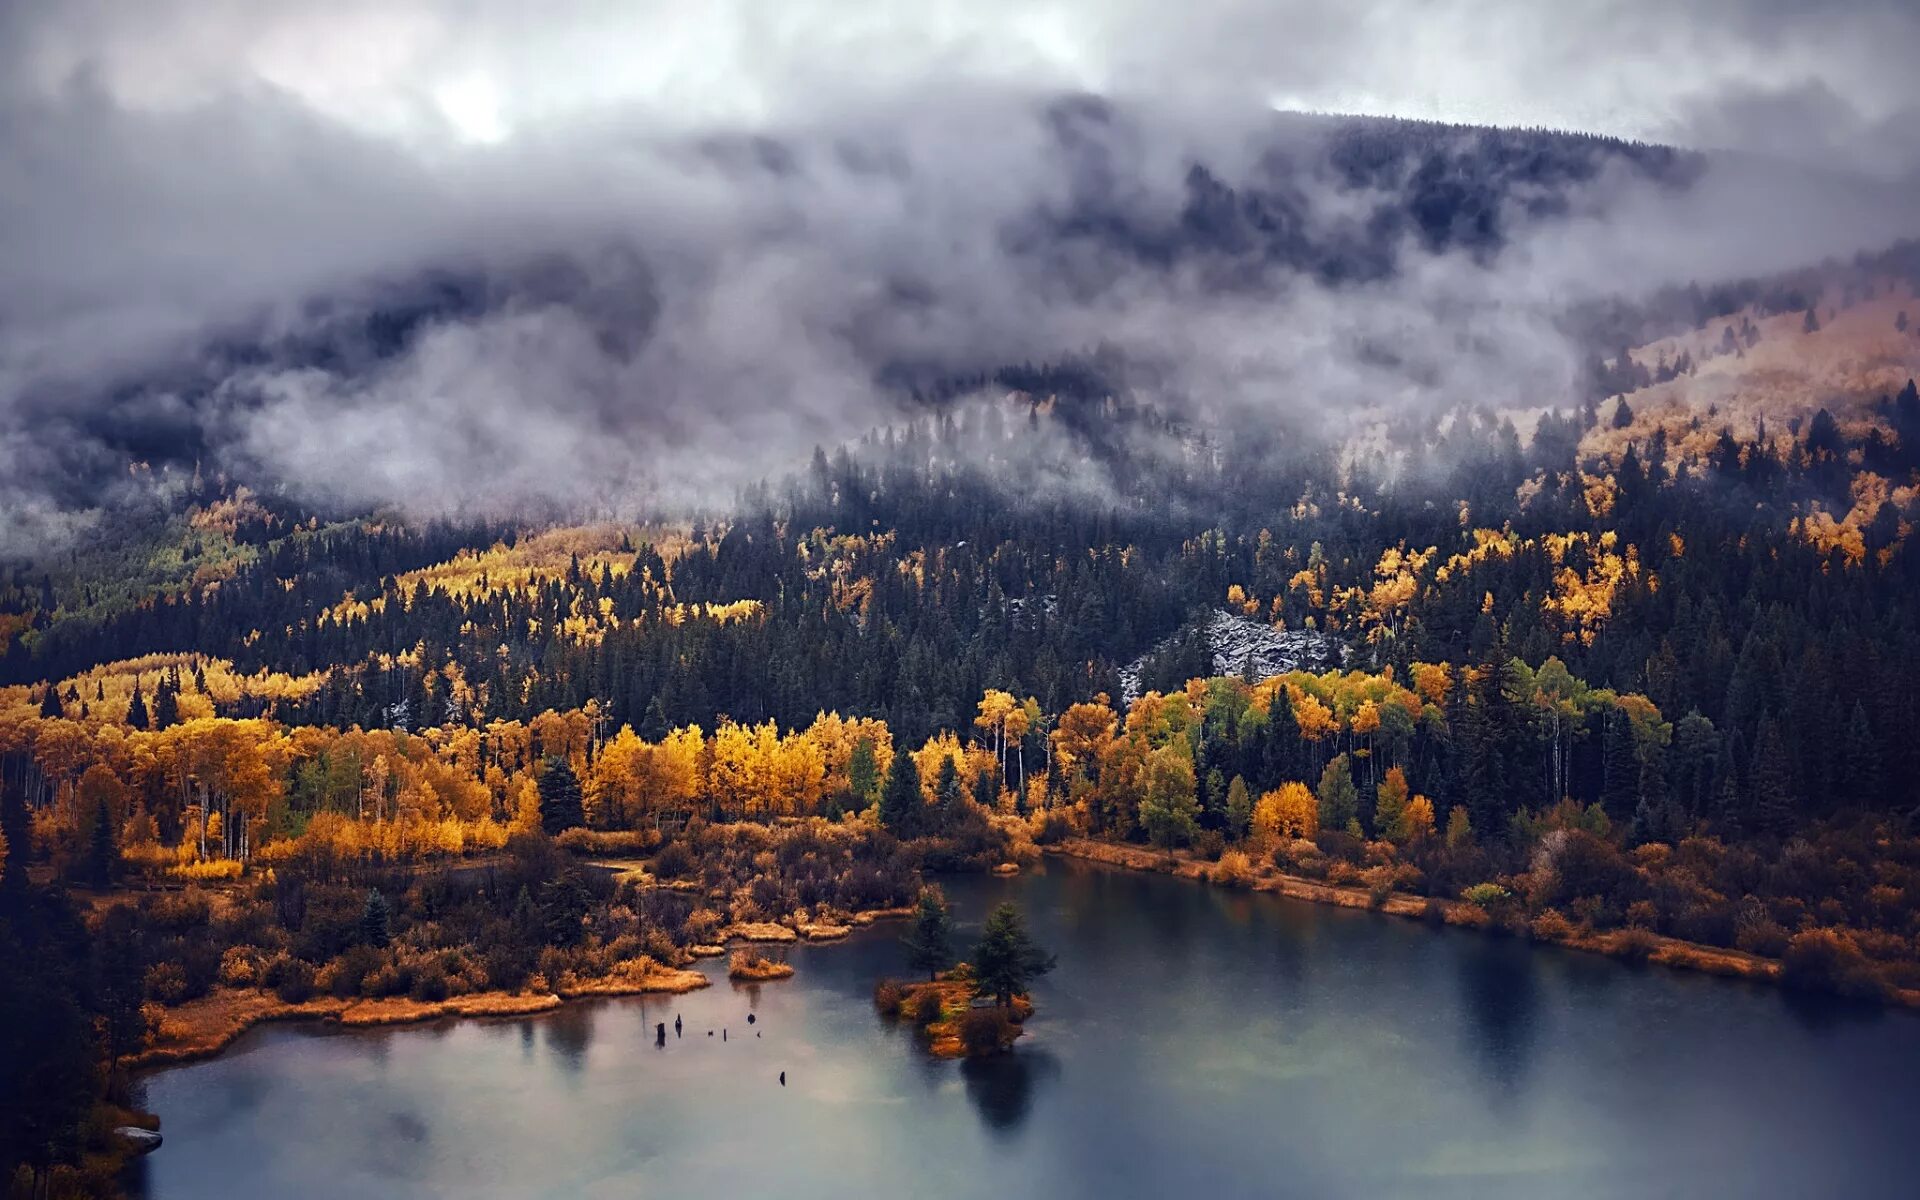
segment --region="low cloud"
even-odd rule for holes
[[[1712,0],[1695,5],[1626,5],[1609,24],[1522,5],[1494,39],[1484,5],[1209,6],[1175,25],[1158,6],[952,6],[897,20],[891,10],[717,5],[698,23],[644,6],[615,19],[563,7],[535,22],[510,5],[26,4],[0,18],[0,506],[11,519],[0,555],[68,533],[136,457],[192,457],[329,500],[418,512],[639,509],[724,499],[736,485],[902,413],[901,381],[1114,349],[1155,401],[1237,419],[1336,416],[1364,405],[1543,403],[1565,394],[1581,353],[1555,321],[1569,303],[1668,282],[1779,269],[1913,233],[1910,75],[1894,49],[1920,25],[1904,5],[1862,2],[1830,10]],[[1274,103],[1670,135],[1732,150],[1686,186],[1621,162],[1559,190],[1555,216],[1527,217],[1525,187],[1508,196],[1496,249],[1367,225],[1410,181],[1389,175],[1359,187],[1324,165],[1325,127],[1275,116]],[[1384,246],[1394,269],[1350,276],[1182,232],[1196,162],[1226,187],[1285,196],[1305,242]],[[1612,53],[1625,87],[1573,62]]]

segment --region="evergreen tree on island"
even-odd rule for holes
[[[908,952],[908,961],[915,969],[927,971],[930,982],[936,978],[939,972],[952,966],[955,960],[950,915],[943,895],[937,887],[929,886],[921,890],[911,926],[902,941]]]
[[[1014,997],[1025,993],[1033,980],[1049,972],[1055,964],[1055,959],[1030,938],[1017,908],[1012,903],[1003,903],[994,909],[987,920],[982,937],[973,952],[974,991],[976,995],[992,997],[1002,1009],[1009,1007]]]
[[[549,836],[556,836],[564,831],[584,824],[584,811],[579,781],[569,762],[562,756],[549,756],[538,780],[538,788],[542,827]]]

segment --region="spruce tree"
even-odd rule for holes
[[[1604,734],[1602,795],[1605,808],[1614,819],[1623,820],[1635,813],[1640,780],[1640,768],[1635,752],[1634,739],[1630,719],[1622,709],[1614,708],[1609,713]]]
[[[1002,903],[990,915],[971,959],[975,995],[991,997],[1003,1008],[1009,1006],[1014,996],[1026,993],[1033,980],[1050,971],[1056,960],[1035,943],[1027,933],[1018,909],[1012,903]]]
[[[965,792],[953,755],[947,755],[942,761],[937,778],[935,793],[936,809],[934,816],[936,833],[945,833],[959,813]]]
[[[118,865],[118,852],[111,810],[104,798],[98,806],[90,836],[86,864],[87,881],[96,888],[103,889],[111,885]]]
[[[155,693],[153,709],[153,727],[157,730],[162,730],[178,724],[180,719],[177,701],[177,689],[171,680],[164,680]]]
[[[359,932],[362,940],[368,945],[383,949],[390,944],[391,909],[382,892],[377,888],[368,890],[359,922]]]
[[[64,716],[64,706],[56,685],[52,683],[48,683],[43,691],[42,699],[39,711],[41,717],[45,719],[57,719]]]
[[[920,836],[924,826],[924,801],[922,797],[919,772],[912,755],[902,750],[894,755],[880,799],[880,820],[882,825],[897,837],[905,839]]]
[[[939,972],[951,967],[955,960],[950,915],[943,895],[937,887],[928,886],[921,890],[911,925],[902,941],[907,950],[909,964],[917,970],[926,970],[930,981],[936,978]]]
[[[550,836],[556,836],[568,829],[585,824],[581,789],[576,775],[567,759],[558,755],[546,758],[538,783],[542,828]]]
[[[1750,807],[1759,830],[1780,835],[1791,827],[1793,818],[1792,783],[1790,761],[1776,723],[1770,714],[1762,719],[1748,782],[1751,795]]]
[[[138,730],[147,730],[151,724],[148,710],[137,680],[135,685],[126,716],[126,722],[130,728]]]

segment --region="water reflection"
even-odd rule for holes
[[[1031,1113],[1037,1087],[1061,1074],[1059,1062],[1047,1051],[1030,1049],[992,1057],[962,1060],[960,1068],[967,1095],[985,1127],[999,1139],[1009,1139],[1017,1135]]]
[[[540,1020],[554,1060],[571,1074],[578,1074],[585,1064],[587,1049],[592,1039],[594,1015],[598,1006],[590,1004],[564,1006]]]
[[[1530,947],[1517,941],[1476,936],[1464,943],[1457,957],[1462,1009],[1466,1019],[1467,1042],[1473,1059],[1498,1100],[1516,1101],[1523,1087],[1536,1032],[1535,1026],[1539,1004],[1537,970]]]
[[[359,1032],[264,1027],[226,1057],[147,1078],[148,1101],[162,1116],[167,1145],[138,1166],[132,1188],[161,1200],[501,1197],[730,1194],[842,1200],[849,1195],[1089,1194],[1143,1200],[1200,1188],[1224,1195],[1528,1197],[1552,1195],[1909,1195],[1916,1162],[1910,1115],[1920,1109],[1920,1019],[1651,968],[1638,970],[1525,943],[1191,885],[1052,863],[1044,874],[942,881],[968,935],[997,900],[1015,897],[1061,965],[1035,989],[1040,1017],[1012,1055],[962,1064],[928,1056],[908,1023],[880,1020],[870,1000],[876,978],[907,975],[898,925],[860,929],[838,946],[794,948],[794,979],[733,990],[721,962],[702,965],[715,986],[682,996],[611,1000],[522,1021]],[[655,1048],[654,1023],[679,1018],[685,1034]]]

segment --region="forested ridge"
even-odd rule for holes
[[[234,994],[420,999],[591,986],[680,966],[727,929],[769,922],[830,925],[914,899],[921,870],[990,868],[1082,836],[1198,856],[1228,885],[1276,872],[1483,908],[1494,925],[1536,937],[1664,935],[1775,960],[1789,982],[1883,997],[1920,988],[1920,847],[1911,781],[1920,769],[1920,565],[1910,544],[1920,458],[1920,338],[1910,249],[1711,297],[1667,295],[1636,315],[1631,349],[1596,353],[1578,394],[1527,412],[1379,408],[1344,425],[1307,412],[1250,425],[1149,404],[1100,360],[1018,366],[924,390],[905,419],[743,492],[731,507],[652,523],[430,522],[330,511],[198,472],[92,542],[4,573],[0,750],[8,939],[45,948],[34,994],[74,998],[22,1063],[50,1073],[96,1061],[47,1132],[26,1126],[8,1152],[45,1169],[83,1157],[91,1099],[116,1096],[113,1066],[169,1037],[170,1011]],[[1205,628],[1221,610],[1240,620],[1333,638],[1346,660],[1327,672],[1218,671]],[[646,857],[649,887],[584,875],[572,856]],[[479,858],[505,873],[469,894],[439,868]],[[1123,704],[1119,670],[1141,655],[1142,696]],[[91,936],[59,885],[95,899]],[[128,883],[175,889],[117,903]]]

